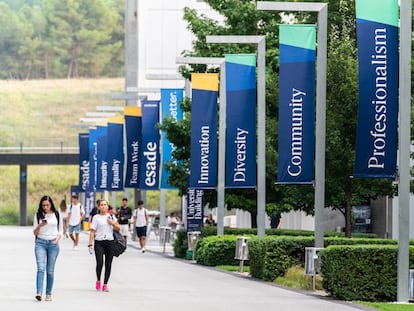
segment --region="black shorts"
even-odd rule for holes
[[[144,227],[136,227],[136,232],[138,237],[146,237],[147,233],[147,226],[142,226]]]

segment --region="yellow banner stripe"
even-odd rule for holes
[[[141,107],[135,106],[128,106],[124,107],[124,114],[130,116],[142,116],[142,114]]]
[[[107,118],[108,123],[121,124],[125,123],[124,122],[124,117],[122,116],[114,116],[116,117],[111,117]]]
[[[192,89],[197,89],[211,91],[218,91],[218,87],[219,74],[215,73],[194,73],[191,76]]]

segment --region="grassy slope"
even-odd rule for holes
[[[62,142],[64,146],[78,146],[78,133],[87,129],[74,128],[70,125],[79,124],[80,117],[85,117],[87,112],[96,111],[96,106],[107,105],[116,105],[123,106],[124,101],[111,101],[107,95],[105,99],[103,95],[112,92],[122,92],[124,85],[124,78],[117,79],[59,80],[0,81],[0,147],[17,147],[22,143],[24,147],[37,146],[59,147]],[[69,195],[70,185],[78,183],[78,166],[28,166],[28,218],[32,219],[33,212],[37,207],[39,198],[44,194],[51,195],[57,205],[62,198]],[[18,222],[19,195],[19,168],[15,166],[0,166],[0,224],[12,224]],[[167,210],[180,210],[180,200],[173,191],[167,194]],[[147,192],[147,208],[154,209],[159,207],[158,191]],[[117,205],[120,204],[121,194],[117,194]]]

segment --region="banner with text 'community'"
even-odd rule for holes
[[[126,165],[125,176],[125,187],[139,189],[139,169],[141,145],[141,107],[133,106],[125,106],[124,109],[125,127],[126,159],[125,167]]]
[[[359,87],[358,117],[355,156],[354,177],[365,178],[394,178],[396,173],[398,118],[398,38],[399,34],[398,25],[399,21],[398,10],[398,0],[384,0],[380,2],[373,0],[357,0],[356,5]]]
[[[279,25],[280,51],[279,106],[278,163],[278,173],[277,182],[283,184],[303,184],[312,183],[314,178],[314,154],[315,94],[315,72],[316,30],[314,25]]]
[[[172,118],[176,121],[179,121],[183,119],[183,113],[179,103],[183,100],[183,89],[161,89],[161,107],[162,121],[166,118]],[[165,166],[166,163],[172,160],[172,153],[175,147],[167,138],[165,132],[162,132],[162,162],[161,181],[160,188],[165,189],[172,189],[176,188],[168,184],[167,180],[170,174],[166,171]]]
[[[217,184],[217,111],[218,85],[218,74],[212,73],[194,73],[191,75],[192,89],[191,126],[190,166],[190,178],[189,187],[201,189],[208,188],[215,188]]]
[[[159,100],[146,100],[141,102],[142,112],[142,146],[141,150],[139,171],[140,181],[140,190],[159,190],[160,164],[160,134],[157,125],[159,122]]]
[[[226,188],[252,188],[256,187],[256,54],[230,54],[225,56],[226,66],[226,173],[226,180],[225,184]]]

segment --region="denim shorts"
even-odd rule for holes
[[[75,233],[80,233],[81,229],[80,231],[81,226],[80,228],[80,222],[79,224],[72,226],[73,225],[69,225],[69,229],[68,231],[70,234]]]

